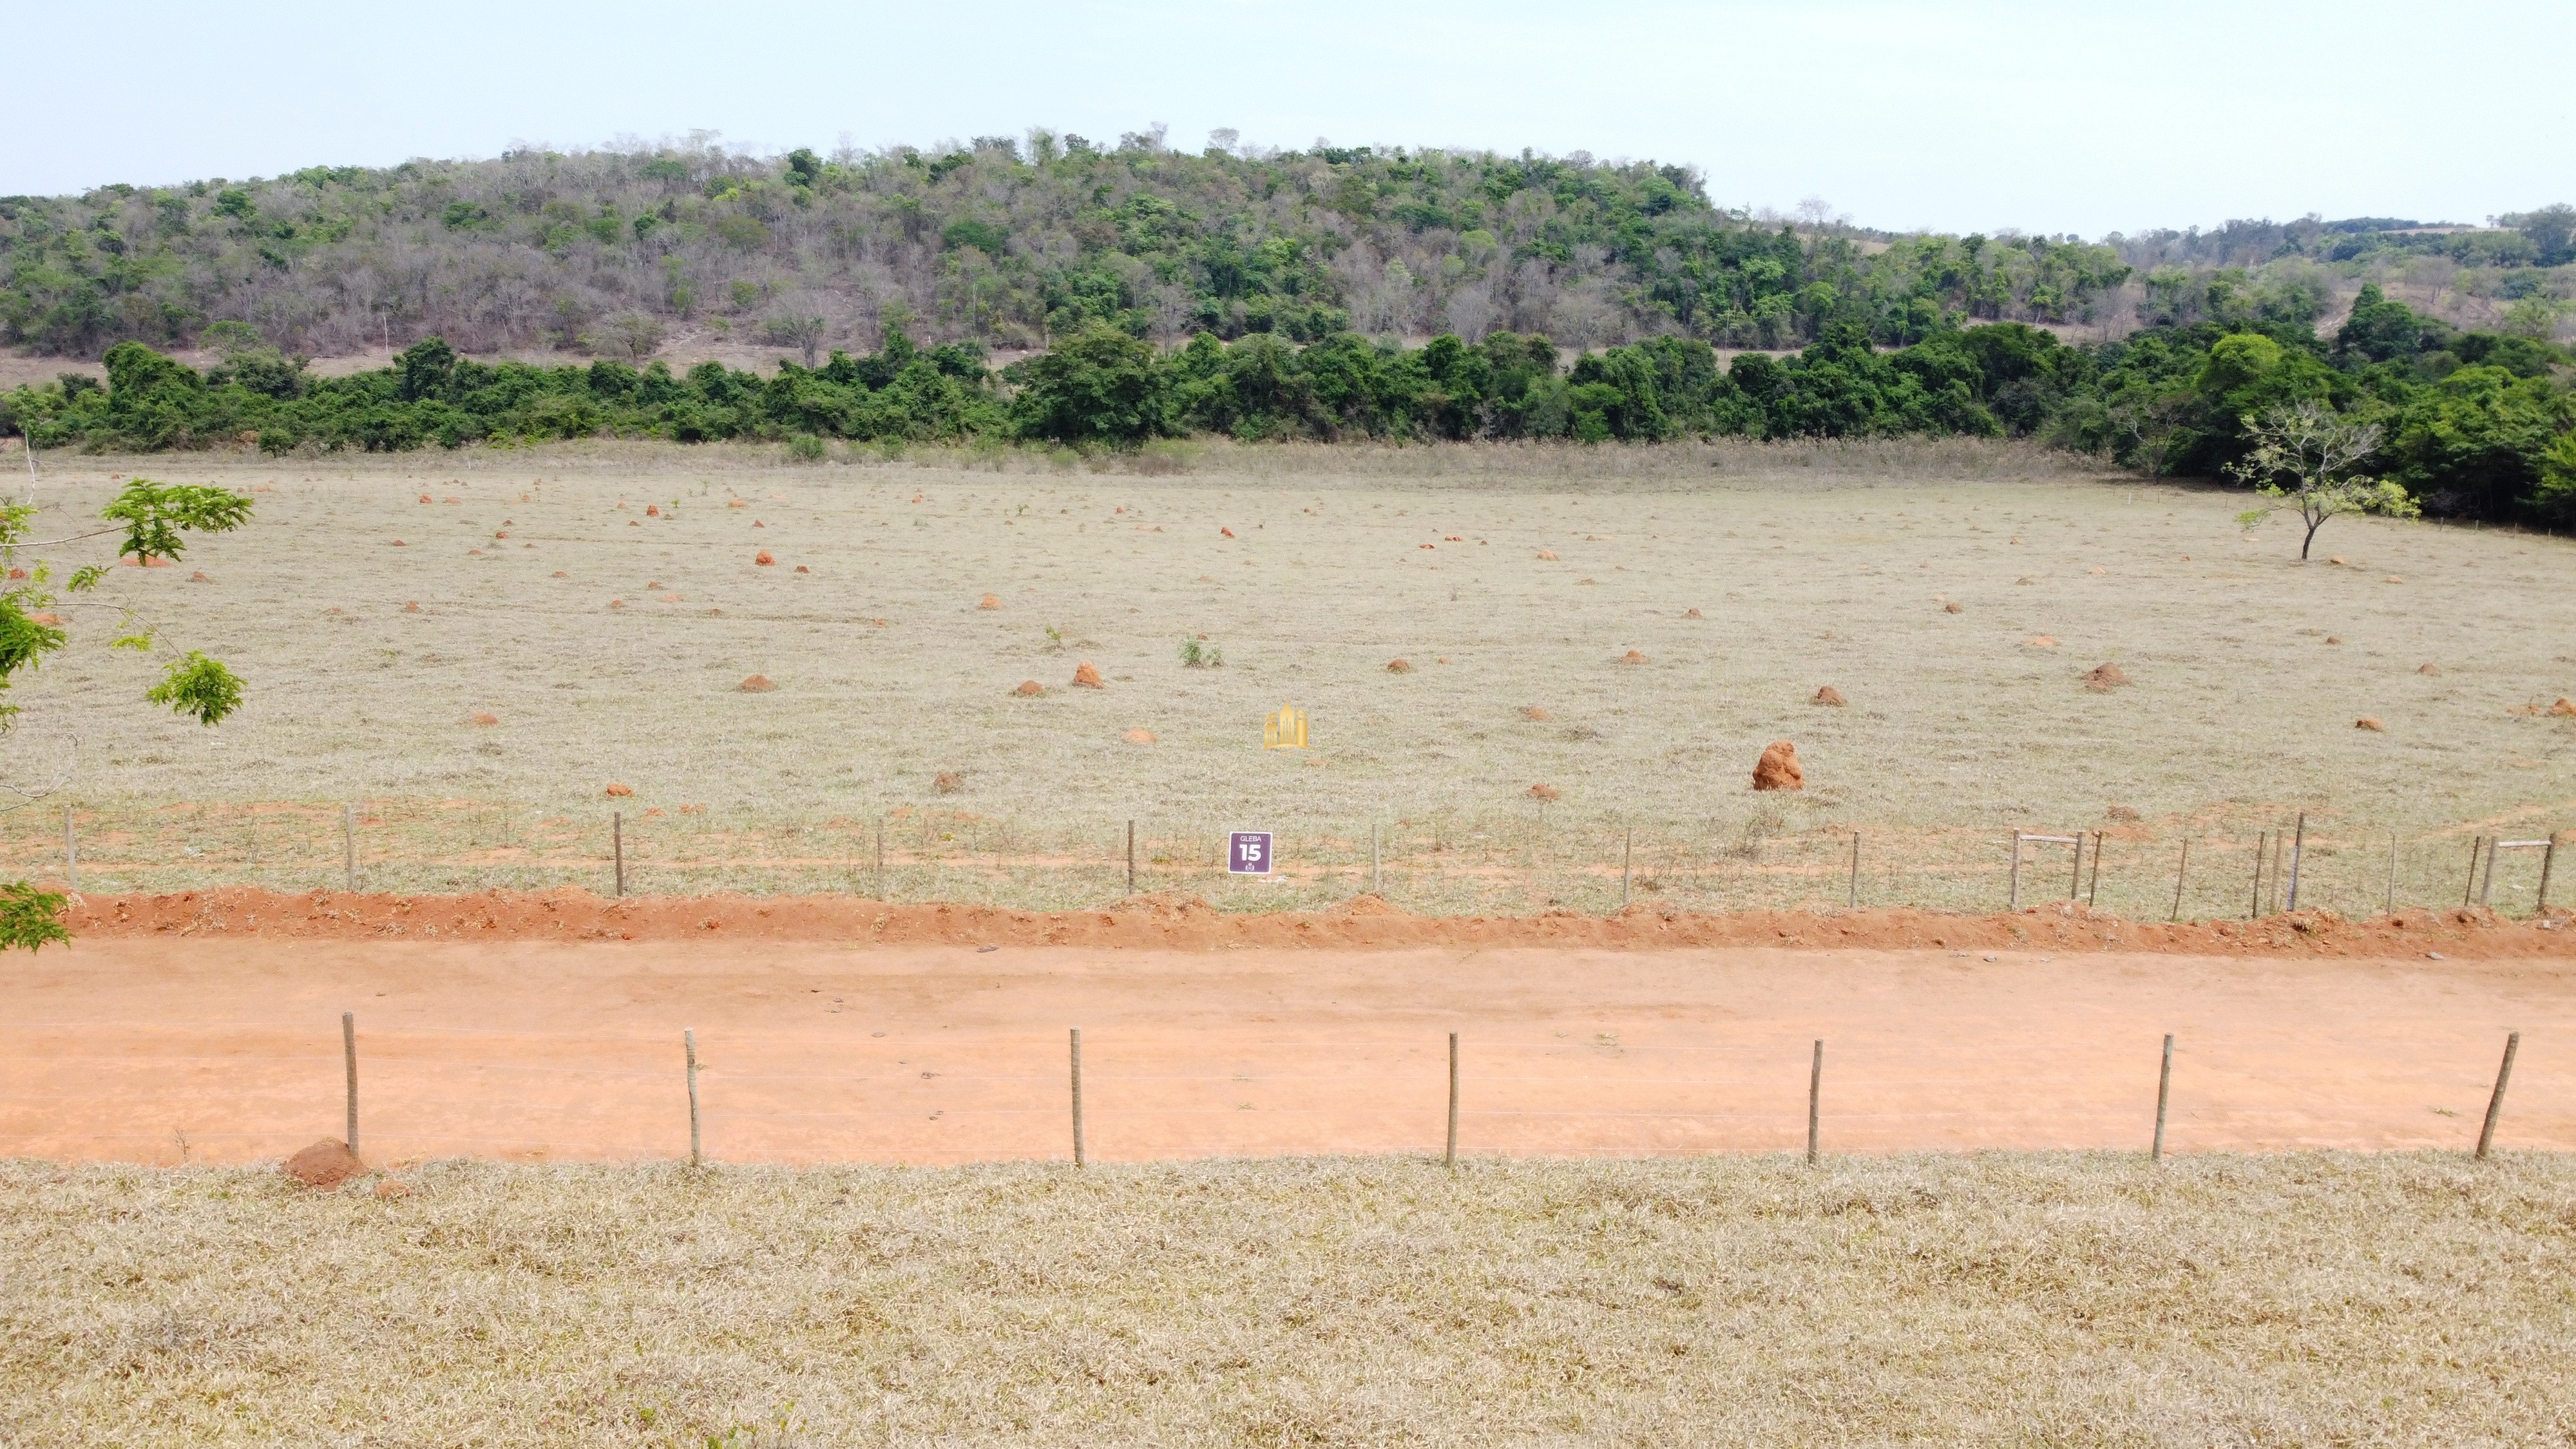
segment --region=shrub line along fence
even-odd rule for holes
[[[1076,1168],[1088,1165],[1082,1029],[1074,1026],[1068,1034],[1070,1155]],[[2474,1159],[2487,1160],[2493,1148],[2522,1035],[2518,1030],[2507,1034],[2474,1149]],[[682,1038],[688,1133],[688,1162],[693,1169],[705,1165],[699,1058],[694,1029],[683,1029]],[[1460,1032],[1447,1033],[1447,1094],[1442,1165],[1454,1169],[1459,1155],[1462,1090],[1462,1056]],[[359,1062],[354,1013],[344,1012],[341,1019],[345,1069],[345,1143],[354,1154],[359,1146]],[[1807,1100],[1805,1161],[1812,1165],[1822,1157],[1825,1040],[1813,1041]],[[2149,1157],[2157,1163],[2165,1159],[2169,1110],[2172,1099],[2175,1036],[2163,1035]],[[1575,1116],[1608,1116],[1617,1114],[1576,1112]]]
[[[1229,909],[1315,908],[1361,888],[1431,915],[1581,906],[1623,910],[1643,892],[1686,910],[1894,906],[1947,910],[2021,909],[2027,867],[2055,848],[2067,849],[2065,898],[2099,906],[2112,844],[2139,845],[2113,874],[2114,910],[2135,919],[2249,917],[2335,904],[2357,918],[2447,901],[2454,881],[2461,906],[2493,905],[2503,857],[2535,855],[2527,883],[2534,916],[2548,910],[2558,832],[2521,840],[2470,834],[2464,876],[2447,829],[2405,838],[2393,830],[2324,837],[2301,812],[2288,830],[2256,829],[2249,849],[2242,837],[2183,833],[2160,864],[2145,831],[1878,831],[1879,850],[1865,852],[1865,830],[1843,827],[1771,835],[1749,827],[1733,844],[1710,845],[1711,831],[1664,828],[1642,846],[1633,823],[1599,833],[1524,819],[1371,821],[1364,840],[1319,829],[1282,833],[1272,875],[1242,878],[1225,872],[1224,829],[1189,827],[1142,835],[1133,817],[1104,852],[1077,830],[1026,830],[1002,820],[917,813],[733,832],[678,821],[641,834],[627,811],[610,812],[602,853],[568,816],[515,827],[505,806],[495,845],[481,843],[495,806],[381,807],[338,806],[337,872],[315,862],[311,807],[233,807],[234,821],[207,826],[204,806],[132,811],[103,821],[125,858],[84,860],[80,820],[66,807],[58,856],[66,880],[151,877],[162,890],[262,883],[302,891],[323,883],[411,892],[589,884],[626,896],[641,869],[672,893],[846,891],[884,900],[944,900],[1027,909],[1081,908],[1142,889],[1195,889]],[[22,833],[0,839],[13,869],[41,870],[52,847]],[[361,826],[387,826],[395,849],[366,858]],[[1864,858],[1883,862],[1881,875],[1865,875]],[[1615,862],[1616,906],[1607,895]]]

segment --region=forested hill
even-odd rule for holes
[[[891,326],[922,339],[1033,349],[1095,322],[1161,343],[1271,331],[1302,342],[1347,329],[1370,335],[1543,333],[1578,349],[1671,332],[1726,346],[1780,348],[1815,340],[1828,320],[1857,323],[1884,345],[1919,340],[1944,318],[2084,322],[2133,275],[2114,248],[2054,238],[1880,240],[1840,225],[1789,226],[1713,206],[1697,173],[1683,166],[1457,152],[1171,150],[1147,134],[1107,146],[1042,132],[931,153],[911,149],[758,159],[706,145],[566,154],[526,150],[485,162],[417,161],[386,169],[320,167],[265,180],[101,188],[79,198],[0,198],[0,342],[92,359],[118,340],[187,348],[210,323],[237,320],[286,351],[325,356],[435,335],[472,354],[540,349],[640,358],[679,331],[797,350],[874,349]]]

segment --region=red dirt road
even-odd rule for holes
[[[1462,1152],[1604,1154],[1797,1149],[1804,1139],[1810,1040],[1826,1039],[1822,1136],[1828,1152],[1993,1148],[2145,1148],[2151,1130],[2160,1034],[2177,1033],[2172,1150],[2471,1147],[2507,1029],[2525,1034],[2499,1141],[2508,1148],[2576,1149],[2576,962],[2562,953],[2432,961],[2425,953],[2198,955],[2082,951],[1424,946],[1407,949],[911,945],[708,938],[622,941],[353,939],[100,934],[11,963],[0,988],[14,1049],[0,1060],[0,1155],[161,1163],[274,1159],[342,1127],[341,1011],[357,1013],[364,1156],[377,1163],[460,1154],[528,1160],[674,1158],[688,1149],[681,1029],[697,1031],[707,1156],[732,1162],[955,1161],[1068,1156],[1067,1026],[1084,1028],[1089,1150],[1100,1159],[1441,1149],[1448,1031],[1462,1036]]]

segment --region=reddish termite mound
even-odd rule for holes
[[[2105,662],[2085,674],[2082,678],[2087,689],[2097,692],[2105,692],[2128,685],[2132,682],[2122,669],[2114,663]]]
[[[1551,802],[1560,798],[1560,791],[1555,787],[1545,783],[1535,783],[1529,787],[1527,794],[1532,798],[1542,802]]]
[[[1389,662],[1385,667],[1388,673],[1401,674],[1411,672],[1413,667],[1407,659],[1398,658]]]
[[[1535,722],[1543,722],[1551,718],[1549,711],[1543,707],[1535,705],[1524,706],[1522,712],[1525,719]]]
[[[997,596],[989,593],[982,596],[977,607],[982,610],[998,610],[1003,607],[1002,602]]]
[[[1844,707],[1847,703],[1845,697],[1833,686],[1828,685],[1820,687],[1811,702],[1819,706]]]
[[[1021,696],[1033,697],[1042,695],[1045,691],[1043,686],[1033,679],[1024,681],[1016,687],[1015,693]]]
[[[1753,772],[1753,788],[1758,791],[1803,789],[1804,775],[1793,742],[1781,739],[1767,746],[1760,757]]]
[[[1125,742],[1136,745],[1150,745],[1156,742],[1156,736],[1148,730],[1139,727],[1126,730],[1122,737]]]
[[[778,687],[765,675],[755,673],[743,679],[737,687],[739,692],[751,693],[770,692]]]
[[[487,712],[472,715],[472,723],[476,726],[484,727],[495,726],[500,722],[497,716]]]
[[[1642,665],[1648,663],[1648,657],[1642,652],[1632,648],[1626,652],[1618,662],[1625,665]]]
[[[281,1164],[282,1173],[307,1187],[322,1189],[334,1188],[365,1171],[362,1161],[342,1141],[325,1138],[299,1151]]]
[[[1104,687],[1102,676],[1090,662],[1085,661],[1078,664],[1072,680],[1073,686],[1099,689]]]
[[[2363,717],[2356,720],[2355,728],[2366,731],[2375,732],[2380,732],[2384,730],[2384,724],[2377,717]]]
[[[756,566],[773,566],[775,562],[773,555],[768,550],[763,550],[756,553],[754,562]]]
[[[613,783],[606,786],[605,795],[612,797],[631,797],[634,793],[632,787],[622,783]]]
[[[940,794],[952,794],[962,789],[964,781],[962,771],[941,771],[935,776],[934,785]]]

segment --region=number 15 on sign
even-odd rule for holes
[[[1239,831],[1230,833],[1227,866],[1228,873],[1266,876],[1274,869],[1272,832],[1263,831]]]

